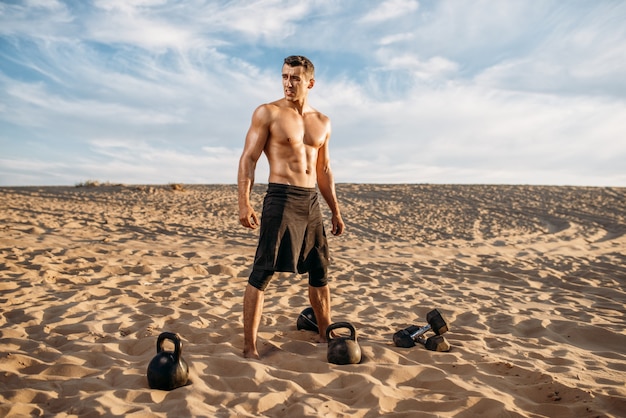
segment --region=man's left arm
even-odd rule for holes
[[[319,149],[316,168],[317,174],[317,181],[320,192],[327,203],[332,214],[332,231],[333,235],[340,235],[344,231],[345,225],[342,218],[336,194],[334,179],[330,164],[329,142],[330,136],[330,127],[329,127],[326,139],[322,147]]]

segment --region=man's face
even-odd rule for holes
[[[292,67],[284,63],[282,70],[282,74],[284,94],[286,99],[292,101],[302,100],[307,94],[309,89],[313,87],[314,79],[309,79],[305,72],[304,66],[298,66]]]

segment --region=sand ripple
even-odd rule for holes
[[[278,274],[267,291],[265,312],[260,331],[261,362],[242,359],[242,297],[257,237],[237,224],[235,186],[187,186],[184,192],[163,187],[106,186],[94,188],[0,188],[0,416],[349,416],[353,417],[402,416],[620,417],[626,410],[626,308],[626,190],[618,188],[511,186],[381,185],[337,185],[347,229],[344,237],[330,237],[334,320],[348,320],[356,326],[364,358],[361,364],[341,367],[326,362],[326,346],[314,343],[314,334],[294,329],[297,314],[308,305],[305,279],[292,274]],[[191,385],[169,392],[149,390],[145,375],[147,364],[156,352],[156,337],[164,330],[177,332],[183,337],[183,354],[191,369]],[[424,324],[426,312],[439,307],[450,323],[448,354],[394,347],[390,338],[395,331],[412,324]],[[255,203],[259,210],[264,186],[255,186]]]

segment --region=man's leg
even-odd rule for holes
[[[259,359],[259,354],[257,348],[257,336],[262,314],[264,299],[264,292],[274,272],[265,270],[259,270],[253,269],[247,284],[244,295],[243,317],[244,327],[244,349],[243,353],[244,357]]]
[[[247,284],[244,296],[243,316],[244,328],[244,348],[243,353],[244,357],[259,359],[259,355],[256,344],[257,340],[257,335],[261,319],[264,301],[264,292],[249,284]]]
[[[330,295],[330,289],[328,284],[320,287],[316,287],[309,285],[309,297],[311,305],[314,311],[319,330],[319,342],[327,342],[326,335],[326,329],[330,324],[331,318]]]

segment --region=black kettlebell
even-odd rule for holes
[[[341,365],[348,364],[355,364],[360,363],[362,354],[361,355],[361,350],[356,338],[356,330],[353,325],[348,322],[339,322],[329,325],[326,331],[326,337],[328,342],[327,357],[328,362]],[[340,337],[330,338],[330,332],[339,328],[348,328],[351,333],[349,337]]]
[[[171,390],[186,385],[188,381],[188,366],[181,354],[182,350],[182,342],[177,334],[169,332],[163,332],[158,337],[156,346],[157,350],[157,354],[150,362],[147,369],[147,376],[150,388],[154,389]],[[175,348],[174,352],[163,350],[163,343],[165,339],[170,340],[174,343]]]
[[[316,332],[320,332],[319,331],[315,316],[314,311],[312,307],[308,307],[299,314],[296,325],[298,330],[307,330]]]

